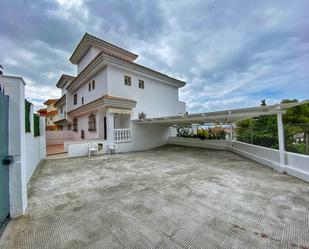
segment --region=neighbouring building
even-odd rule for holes
[[[47,106],[46,110],[46,114],[43,115],[46,117],[46,129],[49,130],[55,130],[59,129],[59,126],[54,122],[57,121],[59,118],[59,113],[58,109],[54,106],[58,99],[49,99],[45,101],[44,104],[45,105]]]
[[[72,129],[72,141],[83,141],[94,140],[105,141],[109,143],[118,142],[123,151],[141,150],[165,144],[169,132],[167,127],[156,127],[138,125],[133,121],[143,117],[147,118],[174,115],[186,112],[186,106],[184,102],[179,101],[179,89],[187,83],[157,71],[136,63],[138,55],[86,33],[77,46],[70,58],[70,62],[76,66],[78,76],[62,75],[56,85],[62,92],[62,98],[52,103],[60,112],[56,124],[66,129]],[[54,124],[53,120],[47,119],[47,123]]]
[[[45,117],[47,114],[47,108],[42,108],[38,110],[37,109],[37,113],[41,116]]]

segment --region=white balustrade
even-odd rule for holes
[[[131,140],[131,130],[129,129],[115,129],[113,130],[114,142],[118,143],[116,142],[130,142]]]

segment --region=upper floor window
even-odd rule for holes
[[[95,88],[95,80],[93,80],[92,83],[92,90],[96,89]]]
[[[78,131],[78,123],[76,118],[74,118],[73,121],[73,131]]]
[[[88,90],[90,93],[91,89],[91,83],[89,83],[88,86]]]
[[[96,115],[91,113],[89,117],[88,118],[88,131],[96,131]]]
[[[81,98],[81,103],[84,104],[84,97]]]
[[[63,107],[61,107],[60,112],[62,115],[63,113]]]
[[[139,80],[139,88],[144,89],[144,81],[143,80]]]
[[[73,104],[76,105],[77,103],[77,94],[76,92],[73,96]]]
[[[124,76],[124,84],[128,86],[131,86],[131,77],[129,76]]]

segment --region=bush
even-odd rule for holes
[[[189,127],[180,127],[176,129],[177,131],[177,137],[193,137],[193,133],[190,129]]]

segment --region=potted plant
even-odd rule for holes
[[[143,120],[146,119],[146,114],[142,112],[138,114],[139,120]]]

